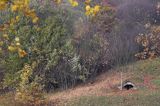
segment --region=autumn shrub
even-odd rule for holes
[[[37,23],[38,19],[37,15],[36,15],[35,11],[30,9],[29,2],[28,0],[21,1],[17,0],[12,1],[4,0],[0,2],[1,10],[3,10],[4,11],[0,11],[1,22],[0,27],[0,41],[1,43],[0,48],[1,54],[0,52],[1,58],[1,67],[3,70],[2,74],[4,75],[2,77],[3,79],[1,83],[2,85],[1,91],[3,89],[8,89],[8,91],[13,91],[17,90],[15,94],[16,98],[16,101],[20,101],[20,102],[25,104],[28,103],[34,104],[40,101],[42,96],[42,92],[40,83],[37,83],[35,79],[37,77],[30,78],[32,74],[32,69],[26,65],[25,64],[26,62],[27,63],[31,64],[32,62],[33,61],[29,62],[27,56],[26,50],[26,46],[23,46],[23,41],[19,39],[23,36],[20,35],[20,28],[28,27],[32,27]],[[24,68],[23,69],[24,64],[25,66]]]
[[[27,64],[25,64],[22,70],[19,71],[20,75],[20,80],[18,86],[16,88],[15,100],[18,102],[23,104],[24,105],[39,105],[44,104],[44,100],[45,100],[43,92],[43,86],[39,83],[41,80],[41,79],[37,77],[33,80],[31,81],[29,80],[32,75],[34,66],[34,64],[31,65],[33,66],[31,66]]]
[[[10,86],[11,87],[16,87],[17,84],[16,81],[19,80],[19,74],[17,72],[22,69],[24,63],[27,62],[27,58],[24,58],[24,55],[25,57],[27,53],[26,52],[24,49],[26,49],[25,46],[22,46],[23,43],[19,36],[21,36],[19,30],[18,32],[19,28],[21,28],[25,26],[29,26],[26,24],[29,24],[30,20],[22,15],[21,14],[22,19],[20,20],[17,16],[17,20],[15,18],[14,23],[15,21],[19,21],[19,23],[10,27],[8,27],[7,31],[3,32],[0,33],[1,37],[1,67],[5,70],[3,71],[4,77],[4,87]],[[2,19],[6,18],[8,16],[12,21],[14,16],[9,10],[4,17],[2,15]]]
[[[160,38],[160,27],[158,26],[153,25],[149,27],[149,31],[148,32],[143,34],[143,33],[138,35],[136,39],[137,42],[140,46],[141,44],[141,47],[140,52],[135,55],[138,59],[142,59],[143,61],[143,59],[154,58],[160,56],[160,47],[159,49],[160,45],[160,40],[159,42]]]

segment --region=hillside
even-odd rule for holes
[[[160,0],[0,0],[0,106],[109,106],[160,106],[160,102],[158,101],[160,98],[160,43]]]
[[[160,96],[160,92],[159,94],[160,88],[160,70],[159,72],[160,66],[160,59],[156,59],[152,60],[149,60],[141,61],[125,66],[113,69],[108,72],[104,73],[96,78],[94,82],[83,85],[64,91],[49,95],[49,100],[57,104],[58,105],[63,106],[152,106],[159,106],[160,104],[159,100]],[[126,90],[120,91],[117,87],[120,83],[120,72],[123,72],[123,81],[127,80],[131,81],[137,86],[137,90]]]
[[[159,106],[160,104],[159,100],[160,98],[160,67],[160,60],[158,57],[157,59],[151,60],[140,61],[126,66],[118,67],[102,74],[95,78],[93,82],[88,83],[63,91],[56,92],[54,93],[46,94],[46,98],[48,101],[47,106]],[[138,90],[125,90],[121,91],[117,88],[120,83],[120,72],[123,72],[123,81],[128,80],[132,82],[136,85],[137,89]],[[4,95],[0,96],[0,106],[17,106],[17,104],[14,99],[13,93],[9,93]]]

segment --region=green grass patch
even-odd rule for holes
[[[109,96],[110,97],[102,96],[91,96],[81,97],[77,99],[72,100],[74,101],[69,102],[67,106],[160,106],[160,93],[158,92],[150,92],[150,94],[146,93],[142,94],[137,94],[125,96],[111,96],[113,97]]]
[[[156,58],[158,59],[148,60],[136,62],[137,63],[133,64],[134,70],[133,71],[138,74],[138,73],[141,74],[146,74],[155,76],[160,75],[160,70],[159,72],[160,68],[160,58]]]
[[[160,87],[160,76],[159,76],[151,82],[154,84],[155,84],[155,85]]]

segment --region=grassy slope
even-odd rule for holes
[[[153,59],[155,60],[150,60],[140,61],[131,65],[130,65],[116,69],[114,69],[119,71],[120,70],[124,72],[122,73],[132,73],[128,79],[132,81],[136,84],[138,85],[138,89],[135,91],[118,91],[118,93],[114,93],[113,95],[107,95],[103,96],[97,95],[85,96],[81,96],[74,98],[68,103],[67,102],[67,106],[160,106],[160,59]]]
[[[59,104],[60,102],[60,106],[160,106],[160,59],[153,59],[155,60],[150,60],[140,61],[133,64],[122,67],[116,68],[99,76],[96,78],[94,83],[93,84],[89,84],[81,85],[75,88],[64,91],[51,94],[48,94],[48,96],[47,100],[51,101],[50,106],[52,106],[55,101]],[[123,76],[124,78],[133,82],[139,87],[136,91],[119,91],[116,87],[120,82],[120,77],[119,79],[120,72],[123,72]],[[8,94],[6,95],[0,96],[0,106],[18,106],[15,101],[13,95],[14,94]]]

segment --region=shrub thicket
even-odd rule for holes
[[[31,64],[36,63],[32,73],[28,79],[31,84],[27,85],[30,87],[37,77],[41,79],[38,83],[43,86],[45,90],[50,90],[56,88],[60,88],[65,89],[78,83],[86,80],[95,73],[97,63],[100,62],[99,57],[100,59],[100,54],[103,49],[102,45],[103,39],[101,36],[99,39],[98,34],[90,37],[92,39],[88,39],[89,36],[85,35],[87,39],[86,44],[81,43],[82,47],[88,47],[91,49],[87,49],[83,52],[88,55],[84,55],[77,51],[84,51],[79,49],[74,41],[76,34],[74,33],[75,29],[74,26],[77,20],[78,13],[73,13],[71,8],[65,7],[69,9],[63,9],[58,7],[54,7],[48,3],[45,4],[38,7],[38,2],[34,2],[35,5],[32,5],[32,8],[36,7],[36,13],[39,18],[39,22],[36,26],[31,22],[29,18],[26,18],[22,13],[21,17],[22,17],[19,21],[14,27],[16,30],[16,35],[19,39],[18,40],[22,48],[27,52],[27,56],[20,58],[16,52],[4,52],[0,55],[2,60],[1,63],[5,71],[4,72],[4,81],[3,83],[4,87],[14,88],[18,88],[21,81],[21,70],[25,65],[25,63]],[[1,18],[4,19],[8,16],[9,17],[11,13],[10,12]],[[82,19],[86,20],[83,13]],[[90,32],[84,31],[86,34]],[[12,36],[12,33],[9,34]]]

